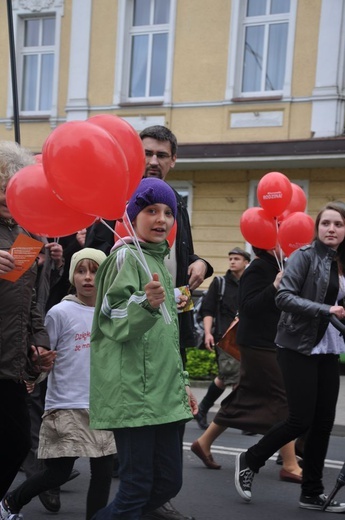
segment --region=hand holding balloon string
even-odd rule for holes
[[[138,255],[133,251],[121,236],[113,229],[101,218],[100,221],[103,224],[114,233],[114,234],[122,243],[127,248],[130,253],[138,262],[147,274],[150,280],[153,281],[152,273],[151,273],[144,254],[141,248],[140,243],[138,239],[134,229],[127,216],[127,212],[125,212],[123,223],[128,233],[132,238],[137,250]],[[166,307],[165,302],[160,303],[160,307],[164,320],[166,324],[170,324],[172,320]]]

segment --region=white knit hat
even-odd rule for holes
[[[69,276],[69,280],[72,285],[74,285],[73,280],[74,272],[78,263],[82,260],[87,259],[92,260],[99,265],[103,264],[102,263],[107,257],[103,251],[97,249],[91,248],[84,248],[79,251],[73,254],[70,265]]]

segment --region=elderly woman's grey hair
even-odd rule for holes
[[[35,162],[34,156],[31,151],[24,148],[15,142],[9,141],[0,141],[0,186],[3,190],[12,176],[19,170],[31,164],[34,164]]]

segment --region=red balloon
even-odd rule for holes
[[[284,212],[291,200],[292,194],[292,189],[290,180],[283,174],[279,172],[270,172],[262,177],[258,184],[257,191],[257,196],[261,206],[266,212],[266,213],[272,217],[276,217]]]
[[[246,210],[242,215],[240,222],[240,228],[243,236],[252,246],[263,249],[269,250],[275,248],[277,239],[277,228],[275,220],[266,213],[264,209],[257,207],[253,207]]]
[[[144,149],[140,137],[131,125],[123,119],[114,115],[108,115],[96,115],[88,119],[87,122],[97,125],[105,130],[113,136],[118,142],[123,151],[127,161],[129,173],[129,183],[127,195],[127,199],[129,199],[137,187],[144,174],[146,162]]]
[[[313,219],[308,215],[302,212],[295,212],[290,215],[280,224],[278,232],[278,241],[285,254],[287,257],[298,248],[310,243],[313,239],[314,235],[314,227],[315,225]]]
[[[128,233],[122,221],[118,220],[117,219],[115,226],[115,232],[118,234],[114,236],[116,241],[119,237],[117,236],[123,237],[128,236]],[[176,238],[177,228],[177,221],[175,220],[173,225],[167,238],[168,243],[170,248],[172,247],[174,243]]]
[[[26,167],[18,171],[10,180],[7,186],[6,195],[6,201],[11,214],[16,221],[23,227],[32,233],[48,237],[59,237],[69,235],[89,226],[94,222],[95,218],[89,215],[80,213],[67,206],[54,195],[48,183],[41,163],[26,166]]]
[[[171,249],[175,241],[177,232],[177,220],[175,219],[173,226],[170,231],[169,236],[168,234],[167,240],[169,244],[169,245]]]
[[[307,204],[307,199],[305,194],[302,188],[298,185],[294,183],[291,183],[292,191],[292,195],[291,200],[284,212],[278,217],[278,221],[280,222],[287,218],[291,213],[298,212],[304,212],[306,208]]]
[[[49,183],[55,194],[74,210],[111,220],[121,217],[125,208],[128,186],[128,168],[126,159],[120,146],[110,134],[98,126],[79,121],[71,121],[63,124],[55,129],[48,137],[43,146],[43,167]]]

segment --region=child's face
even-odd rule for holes
[[[134,228],[138,237],[139,238],[147,242],[156,243],[160,243],[167,238],[174,223],[174,217],[170,207],[165,204],[157,203],[146,207],[139,213],[133,223]]]
[[[84,259],[78,263],[74,272],[74,283],[76,290],[76,294],[79,299],[85,303],[89,304],[96,297],[95,276],[98,269],[98,265],[93,261],[88,259]]]

